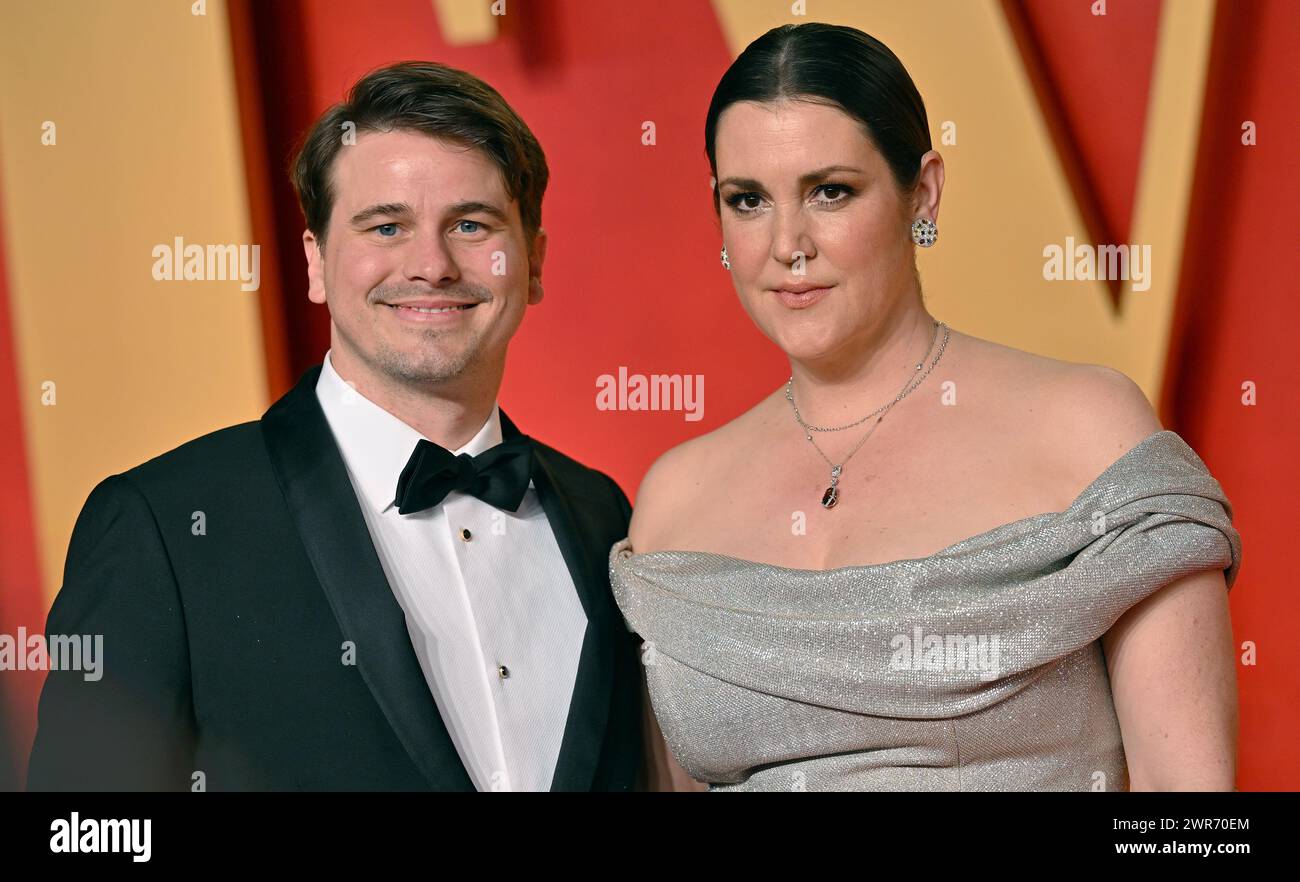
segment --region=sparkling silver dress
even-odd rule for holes
[[[797,570],[693,550],[634,553],[627,538],[611,547],[610,582],[629,629],[640,635],[649,694],[667,744],[685,771],[714,790],[1127,790],[1129,777],[1100,639],[1127,609],[1183,575],[1220,568],[1230,589],[1240,567],[1241,547],[1228,500],[1199,457],[1176,433],[1164,429],[1145,439],[1104,470],[1064,512],[1039,514],[969,538],[924,558],[826,570]]]

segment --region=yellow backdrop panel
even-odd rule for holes
[[[20,390],[46,599],[52,598],[61,581],[65,552],[76,515],[94,483],[208,430],[258,417],[267,404],[257,295],[234,281],[155,281],[153,249],[181,235],[186,243],[252,245],[225,8],[210,0],[198,16],[189,3],[46,1],[6,4],[0,12],[0,172]]]

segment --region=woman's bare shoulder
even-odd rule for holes
[[[752,445],[761,425],[769,419],[775,396],[781,394],[778,390],[735,418],[711,431],[676,445],[658,457],[644,476],[637,490],[629,532],[633,550],[637,552],[657,550],[657,543],[680,518],[688,518],[700,496],[709,492],[710,481],[745,455],[745,450]]]
[[[1054,459],[1084,487],[1118,457],[1163,427],[1143,388],[1122,371],[1106,365],[1062,360],[973,337],[965,337],[965,349],[971,353],[972,373],[983,383],[1009,390],[1003,404],[1029,427],[1049,458]]]
[[[978,381],[1006,383],[1013,377],[1023,378],[1016,385],[1040,385],[1061,377],[1068,373],[1076,364],[953,330],[951,347],[961,360],[962,373]]]

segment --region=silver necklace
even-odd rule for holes
[[[792,393],[793,374],[786,383],[786,397],[792,407],[796,421],[804,431],[806,438],[831,468],[830,475],[830,485],[824,493],[820,503],[829,510],[837,504],[840,494],[838,484],[844,465],[863,445],[883,419],[885,413],[919,386],[941,359],[951,334],[945,322],[935,321],[934,332],[927,353],[932,350],[940,327],[944,328],[944,336],[938,351],[926,369],[924,362],[917,363],[915,371],[908,379],[899,395],[885,405],[857,420],[844,426],[832,427],[812,426],[802,419]],[[874,416],[876,420],[864,436],[848,453],[840,463],[833,462],[816,443],[811,433],[842,431],[859,425]]]

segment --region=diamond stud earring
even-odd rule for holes
[[[937,227],[934,221],[928,218],[920,217],[915,220],[911,226],[911,238],[918,245],[924,247],[931,247],[937,239]]]

